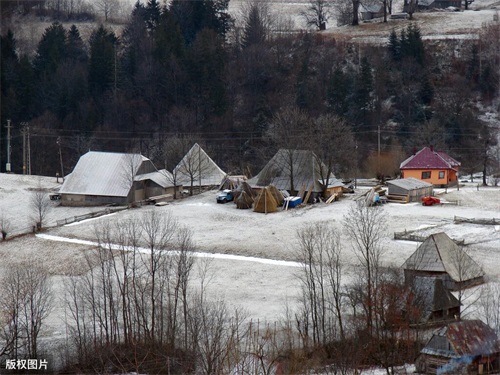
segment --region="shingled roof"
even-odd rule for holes
[[[448,236],[445,232],[430,235],[404,263],[403,268],[409,270],[447,273],[456,283],[483,277],[484,273],[480,266],[453,241]]]
[[[456,170],[462,164],[454,159],[444,152],[440,151],[435,151],[429,147],[425,147],[414,154],[401,163],[400,169],[451,169]]]
[[[174,173],[177,177],[178,183],[187,186],[193,182],[195,186],[219,186],[226,175],[226,174],[196,142],[175,168]]]
[[[480,320],[466,320],[451,323],[435,331],[426,346],[422,349],[421,353],[427,354],[444,356],[450,358],[457,358],[469,355],[487,355],[500,352],[500,348],[497,335],[494,330]],[[450,345],[448,346],[441,343],[442,339],[447,339]]]
[[[300,190],[303,186],[308,190],[312,184],[313,187],[312,192],[322,192],[323,188],[321,182],[326,179],[326,175],[321,174],[326,174],[327,168],[312,151],[304,150],[294,150],[280,149],[274,156],[257,175],[247,182],[254,187],[264,187],[269,185],[273,185],[280,190],[292,190],[290,178],[292,168],[293,174],[294,190]],[[343,183],[335,178],[331,173],[328,179],[328,187],[343,186]]]

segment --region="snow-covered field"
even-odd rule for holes
[[[325,222],[341,231],[343,219],[349,212],[356,195],[346,195],[341,201],[328,205],[323,203],[266,215],[247,210],[238,210],[232,202],[224,205],[215,203],[216,192],[211,191],[200,195],[183,199],[161,207],[149,206],[123,211],[115,214],[70,225],[49,228],[41,235],[36,236],[31,234],[0,242],[0,256],[3,268],[14,262],[34,258],[48,266],[56,283],[60,284],[68,274],[80,269],[84,252],[91,249],[95,240],[94,227],[107,220],[117,221],[137,217],[150,210],[162,213],[170,212],[182,224],[191,228],[199,259],[209,259],[210,279],[208,290],[212,297],[223,297],[232,305],[244,308],[251,319],[272,322],[281,318],[287,306],[294,306],[299,289],[296,276],[300,269],[296,262],[297,234],[309,224],[317,222]],[[500,280],[500,226],[486,226],[453,223],[454,216],[473,218],[500,218],[500,188],[480,187],[479,192],[474,184],[440,194],[442,200],[460,200],[460,206],[448,205],[425,207],[417,203],[384,205],[383,209],[388,223],[385,233],[383,263],[388,266],[399,267],[416,248],[418,244],[414,242],[393,240],[394,232],[419,229],[419,234],[425,235],[443,230],[452,238],[465,240],[469,253],[484,269],[491,280]],[[54,179],[0,174],[0,215],[12,220],[16,226],[25,227],[30,214],[29,196],[31,188],[40,184],[53,189],[57,188]],[[92,209],[55,206],[49,213],[49,223],[53,225],[55,220],[81,214]],[[348,238],[344,238],[346,244],[343,256],[352,273],[358,260],[350,247]],[[53,313],[52,330],[56,330],[60,322],[56,317],[63,312],[61,308]],[[195,276],[193,283],[198,283]]]

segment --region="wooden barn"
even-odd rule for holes
[[[62,205],[71,206],[92,206],[110,204],[118,204],[122,205],[144,200],[152,196],[157,196],[167,194],[173,194],[175,190],[179,191],[183,187],[172,183],[171,175],[166,171],[158,171],[149,159],[139,154],[131,154],[89,151],[80,158],[72,173],[67,176],[59,192]]]
[[[411,177],[409,178],[392,180],[386,182],[388,189],[388,196],[395,196],[403,198],[407,202],[419,202],[423,196],[432,196],[433,192],[433,185],[427,182],[423,181]]]
[[[418,373],[427,374],[498,374],[500,369],[499,363],[500,351],[500,347],[497,336],[494,330],[480,320],[466,320],[450,323],[443,327],[436,330],[425,346],[421,351],[419,356],[416,361],[416,369]]]
[[[441,278],[446,289],[455,291],[484,283],[484,273],[480,266],[466,253],[445,233],[441,232],[429,236],[405,262],[403,266],[406,284],[410,284],[415,276],[428,276]]]
[[[459,319],[461,311],[461,305],[457,298],[447,289],[445,288],[441,279],[434,277],[415,276],[412,280],[410,287],[410,296],[411,304],[418,313],[417,319],[411,323],[417,327],[425,327],[452,321]]]
[[[426,147],[415,153],[400,164],[401,178],[413,178],[427,182],[435,186],[444,187],[455,186],[458,182],[457,174],[461,163],[451,157],[445,153],[440,151],[436,151],[431,147]]]

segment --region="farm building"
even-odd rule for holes
[[[457,298],[447,289],[443,285],[441,278],[417,276],[412,279],[410,287],[410,293],[412,302],[411,306],[415,307],[418,311],[418,318],[412,323],[418,326],[425,326],[437,324],[445,322],[453,321],[460,318],[460,309],[461,305]]]
[[[427,182],[416,179],[417,178],[409,177],[411,178],[399,179],[395,180],[387,181],[388,191],[388,196],[397,196],[404,197],[406,202],[413,202],[420,201],[421,198],[425,196],[431,196],[433,193],[433,185]]]
[[[364,21],[366,21],[371,20],[375,18],[379,18],[384,16],[384,9],[382,4],[375,3],[371,4],[365,4],[361,3],[359,7],[359,12],[361,16],[360,18]]]
[[[415,276],[429,276],[441,278],[445,287],[450,290],[458,290],[480,284],[484,282],[484,273],[480,266],[451,239],[445,233],[441,232],[429,236],[405,262],[403,266],[405,276],[405,280],[409,285]]]
[[[226,173],[221,169],[196,142],[174,169],[173,173],[178,183],[190,189],[191,194],[194,188],[205,189],[210,189],[215,187],[219,187],[226,177]]]
[[[62,205],[71,206],[90,206],[108,204],[125,204],[146,199],[153,196],[173,193],[175,189],[180,190],[181,186],[174,186],[167,171],[157,171],[151,160],[139,154],[131,154],[89,151],[80,158],[72,173],[67,176],[59,192]]]
[[[444,152],[436,151],[431,147],[425,147],[414,154],[401,163],[400,167],[401,173],[401,177],[406,179],[412,177],[427,182],[436,186],[445,187],[457,185],[458,181],[457,174],[461,163],[457,161],[445,153]]]
[[[421,351],[419,356],[416,361],[416,369],[418,373],[433,374],[489,374],[496,373],[500,370],[499,365],[500,347],[497,336],[494,330],[480,320],[466,320],[450,323],[443,327],[436,330],[425,346]]]
[[[311,192],[310,197],[313,199],[321,194],[328,197],[335,193],[341,196],[344,184],[333,175],[333,173],[328,173],[328,169],[318,158],[313,152],[304,150],[294,150],[280,149],[273,157],[255,177],[251,178],[248,182],[254,189],[259,189],[273,184],[279,190],[287,190],[290,194],[294,195],[302,189],[305,192]]]

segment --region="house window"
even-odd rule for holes
[[[443,171],[439,171],[439,179],[444,179],[445,177],[445,172]]]
[[[421,179],[430,179],[431,177],[431,171],[426,171],[422,172],[421,177],[422,175]]]

